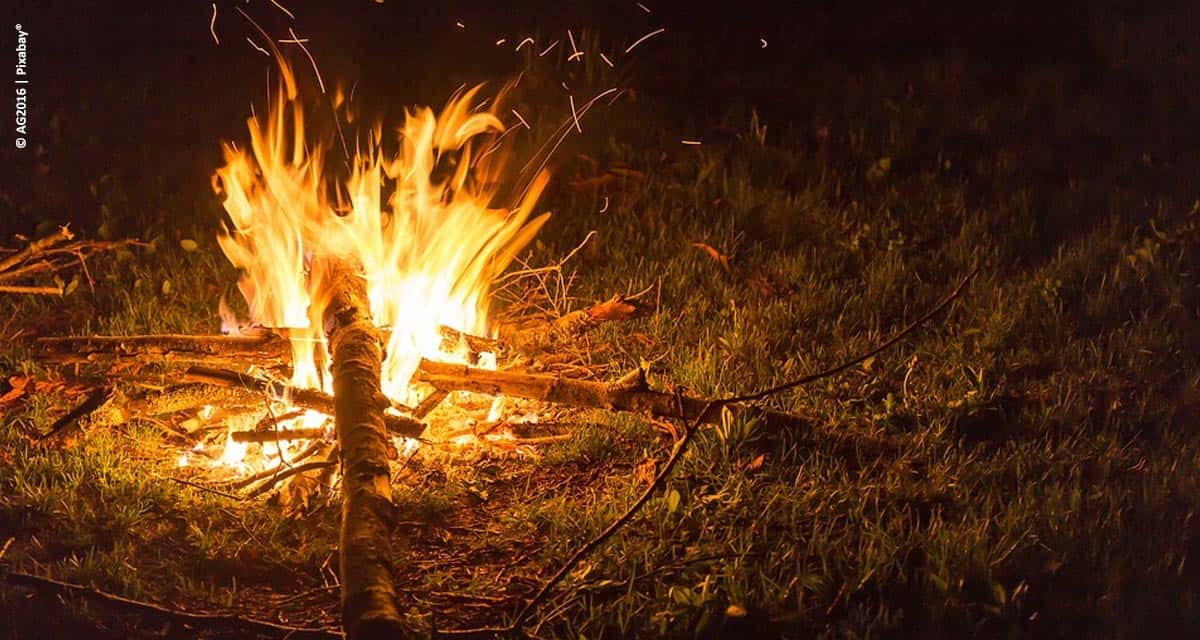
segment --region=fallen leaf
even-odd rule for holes
[[[652,458],[647,458],[635,466],[634,472],[635,478],[646,485],[652,484],[657,474],[657,462]]]
[[[16,400],[25,394],[25,388],[27,387],[29,379],[27,376],[12,376],[7,379],[10,386],[10,390],[0,397],[0,406]]]
[[[693,242],[691,246],[704,250],[713,259],[719,263],[724,270],[728,273],[730,272],[729,257],[711,246],[707,244],[699,242]]]
[[[748,471],[754,471],[760,469],[763,465],[765,458],[765,454],[760,454],[748,463],[745,470]]]
[[[638,312],[638,307],[626,301],[622,296],[618,294],[606,301],[592,306],[587,310],[589,317],[593,319],[610,321],[627,319],[632,317]]]
[[[650,337],[646,334],[641,332],[634,332],[628,336],[640,344],[648,348],[652,348],[657,344],[655,340]]]

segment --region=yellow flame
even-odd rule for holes
[[[251,320],[268,327],[285,328],[293,341],[294,385],[329,389],[328,376],[321,377],[323,352],[314,348],[322,342],[320,280],[308,270],[315,256],[339,256],[363,267],[375,323],[391,328],[383,370],[384,392],[405,402],[408,383],[421,357],[437,356],[441,342],[439,324],[486,336],[490,284],[532,238],[549,214],[531,217],[532,209],[546,184],[547,173],[538,174],[513,208],[495,206],[506,155],[484,145],[497,144],[504,127],[496,114],[503,90],[487,112],[473,109],[480,87],[454,95],[439,115],[428,108],[407,111],[397,153],[385,154],[381,126],[376,126],[352,155],[349,176],[337,182],[325,174],[325,144],[305,138],[305,119],[294,74],[281,58],[282,86],[265,117],[248,119],[250,145],[244,149],[228,143],[224,145],[225,165],[214,175],[214,188],[224,196],[224,207],[232,224],[217,238],[224,253],[243,272],[238,287],[248,303]]]

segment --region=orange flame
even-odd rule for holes
[[[225,166],[217,170],[213,183],[233,224],[217,237],[224,254],[243,272],[239,284],[253,322],[286,330],[293,342],[294,385],[330,388],[315,346],[325,340],[315,319],[322,317],[320,279],[308,269],[314,257],[325,255],[349,258],[364,269],[375,323],[391,329],[383,371],[384,393],[406,402],[408,382],[421,357],[437,357],[441,341],[439,324],[486,336],[490,284],[532,238],[550,214],[530,215],[548,179],[545,171],[537,175],[514,208],[494,207],[503,173],[506,154],[481,145],[495,142],[505,128],[497,115],[499,97],[486,112],[471,108],[480,87],[454,95],[439,115],[427,107],[407,112],[396,154],[389,156],[382,151],[382,127],[377,125],[350,159],[350,174],[337,188],[324,172],[325,146],[305,138],[304,114],[294,74],[281,58],[282,87],[265,118],[249,118],[250,145],[247,151],[227,142],[224,146]]]

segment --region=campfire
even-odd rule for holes
[[[242,272],[238,285],[247,309],[242,318],[221,301],[221,335],[98,336],[39,339],[43,359],[62,362],[109,360],[190,364],[182,380],[227,390],[234,396],[209,398],[169,435],[184,443],[175,459],[199,486],[256,496],[274,491],[288,508],[300,513],[313,493],[334,490],[342,495],[341,571],[344,625],[350,637],[370,637],[379,630],[401,630],[391,575],[392,474],[424,444],[502,446],[517,442],[516,430],[532,431],[550,403],[716,423],[747,411],[785,424],[799,419],[746,406],[651,390],[641,367],[611,382],[569,376],[547,364],[600,323],[631,318],[646,310],[633,296],[618,296],[554,317],[521,317],[492,321],[492,287],[550,215],[534,213],[549,174],[508,173],[501,108],[506,91],[484,100],[480,88],[458,91],[438,114],[428,108],[409,110],[394,142],[378,124],[351,147],[319,141],[309,133],[302,94],[291,68],[280,58],[281,81],[267,113],[248,119],[248,144],[225,143],[223,164],[212,179],[229,219],[217,240],[225,256]],[[355,120],[340,92],[332,100],[340,127]],[[542,443],[556,436],[521,437],[521,441]],[[103,393],[83,413],[105,402]]]
[[[225,162],[212,179],[230,220],[217,240],[224,254],[239,269],[246,314],[241,318],[221,301],[221,334],[54,337],[38,338],[39,358],[47,362],[107,364],[113,372],[142,364],[187,365],[181,380],[210,391],[176,402],[170,394],[133,408],[135,415],[192,414],[181,424],[163,424],[166,437],[181,444],[175,460],[188,485],[245,499],[271,493],[291,512],[301,514],[314,494],[341,495],[340,572],[343,626],[351,639],[403,634],[393,581],[392,525],[397,519],[390,492],[401,467],[426,445],[499,447],[542,444],[570,434],[547,435],[535,428],[553,405],[630,412],[683,425],[671,457],[628,511],[568,561],[518,615],[512,630],[582,556],[624,523],[663,483],[698,425],[753,419],[764,428],[807,428],[806,419],[755,406],[756,400],[841,371],[893,345],[959,296],[970,274],[937,306],[878,348],[834,368],[749,395],[714,400],[695,397],[676,387],[663,392],[649,387],[645,363],[619,377],[601,380],[599,370],[560,365],[584,335],[602,323],[630,319],[647,311],[637,295],[617,295],[584,308],[547,315],[507,313],[501,322],[492,316],[494,285],[501,278],[539,277],[563,266],[504,273],[549,217],[534,211],[549,174],[508,173],[500,108],[506,91],[485,100],[479,88],[457,92],[439,114],[428,108],[408,111],[394,146],[378,124],[352,147],[320,142],[308,134],[301,92],[289,66],[280,60],[281,81],[267,114],[248,119],[249,144],[225,143]],[[113,390],[102,388],[43,435],[43,439],[106,404]],[[335,116],[349,124],[355,119],[340,93],[334,95]]]

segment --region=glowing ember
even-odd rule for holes
[[[478,87],[454,96],[439,115],[427,108],[407,112],[396,154],[383,152],[382,126],[375,126],[350,160],[350,173],[341,181],[325,173],[326,144],[306,138],[304,114],[291,68],[281,60],[282,86],[265,118],[249,118],[250,147],[225,146],[225,165],[214,175],[214,188],[224,196],[224,206],[233,225],[217,239],[227,258],[244,272],[238,285],[248,305],[251,322],[286,331],[292,342],[295,386],[331,389],[319,322],[327,298],[318,256],[347,257],[365,270],[374,321],[391,330],[383,370],[383,389],[392,399],[409,403],[408,382],[421,357],[447,358],[440,352],[440,324],[478,335],[488,335],[489,284],[533,237],[548,215],[529,217],[547,179],[545,172],[536,176],[512,208],[495,206],[504,165],[504,153],[482,153],[505,129],[497,115],[501,99],[493,100],[489,111],[476,111]],[[230,462],[245,452],[228,443],[222,461]]]

